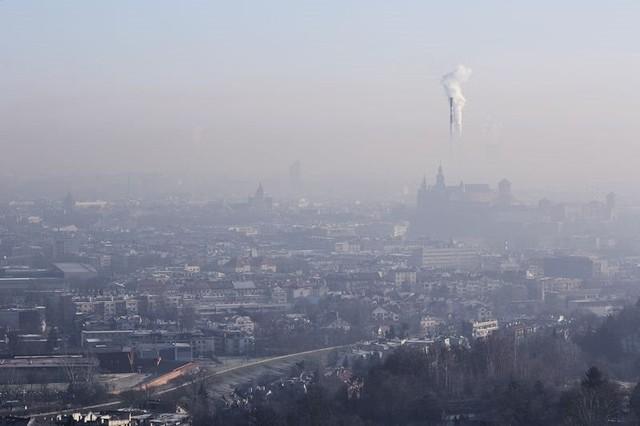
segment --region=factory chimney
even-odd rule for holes
[[[450,140],[454,139],[453,138],[454,128],[454,102],[453,97],[449,97],[450,120],[449,125]]]

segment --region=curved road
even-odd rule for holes
[[[240,371],[246,369],[277,362],[300,358],[311,355],[316,355],[338,349],[346,348],[353,345],[342,345],[318,349],[285,355],[268,358],[216,371],[207,375],[155,392],[154,395],[160,396],[177,391],[198,382],[206,380],[218,376]],[[29,414],[32,417],[49,417],[64,414],[68,414],[76,412],[83,412],[110,409],[114,409],[124,404],[124,400],[117,400],[106,402],[92,405],[72,408],[57,411]]]

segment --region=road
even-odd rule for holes
[[[341,345],[279,356],[262,359],[231,367],[221,369],[194,379],[190,381],[159,390],[153,393],[153,396],[163,396],[180,390],[199,382],[214,379],[220,379],[226,376],[231,376],[229,382],[225,382],[225,380],[216,380],[216,393],[221,393],[228,389],[232,389],[236,382],[247,381],[252,378],[242,374],[248,370],[258,370],[258,367],[266,367],[265,371],[269,371],[269,367],[276,366],[270,370],[276,372],[282,373],[282,365],[288,365],[288,362],[295,362],[305,358],[320,355],[333,350],[346,348],[353,345]],[[51,417],[63,414],[68,414],[78,412],[97,411],[114,409],[122,407],[125,403],[123,399],[115,400],[92,405],[42,413],[33,413],[28,415],[35,417]]]
[[[268,358],[259,361],[255,361],[233,367],[222,369],[198,378],[194,380],[164,389],[154,393],[157,396],[165,395],[187,387],[202,381],[206,381],[223,376],[228,376],[234,373],[242,373],[248,370],[252,370],[258,367],[267,367],[265,372],[272,371],[280,374],[286,371],[282,368],[292,365],[289,363],[311,356],[316,356],[337,349],[343,349],[352,345],[342,345],[302,352],[298,352],[294,354],[284,355]],[[213,384],[215,393],[220,394],[234,389],[234,385],[245,383],[256,377],[256,374],[247,376],[242,374],[237,374],[231,380],[222,382],[217,381]],[[259,373],[264,373],[261,369]]]

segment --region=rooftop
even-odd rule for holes
[[[96,270],[90,265],[82,263],[74,263],[70,262],[68,263],[64,262],[62,263],[54,263],[55,267],[65,273],[96,273]]]

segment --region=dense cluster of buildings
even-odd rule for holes
[[[580,311],[607,316],[638,295],[640,238],[625,227],[633,213],[618,209],[612,193],[600,201],[576,205],[543,201],[527,204],[517,200],[507,179],[499,182],[496,190],[485,184],[447,184],[441,167],[432,186],[425,180],[418,190],[416,206],[381,203],[275,201],[261,187],[245,202],[205,202],[173,197],[151,201],[76,202],[70,194],[61,201],[16,201],[0,205],[0,373],[16,383],[68,381],[71,370],[94,374],[157,374],[188,363],[236,357],[267,356],[371,339],[481,339],[505,327],[532,327]]]

